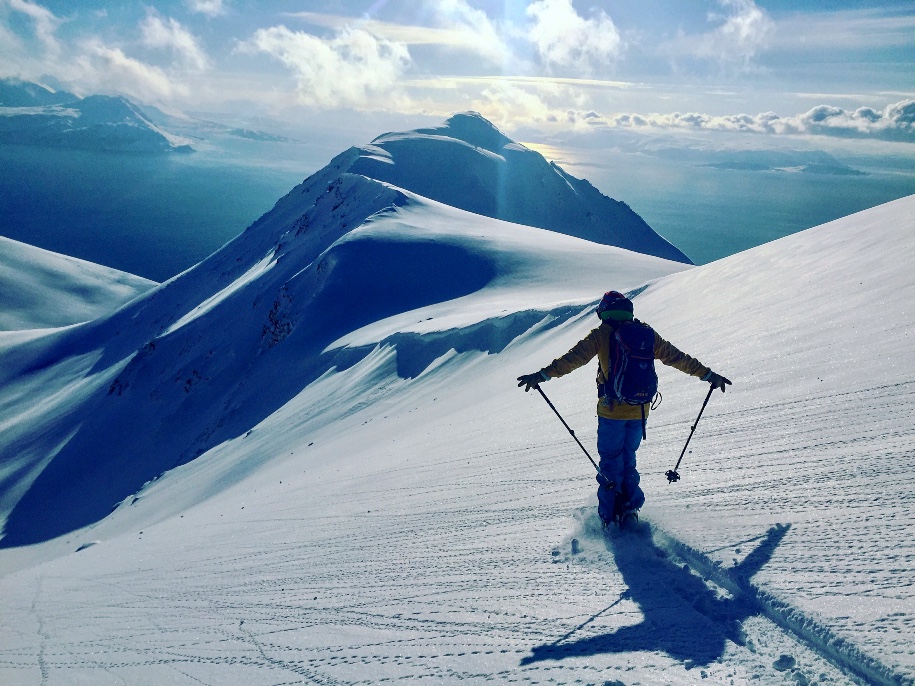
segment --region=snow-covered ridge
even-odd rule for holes
[[[70,330],[55,332],[9,351],[3,373],[13,394],[34,383],[51,404],[41,416],[11,419],[0,447],[0,459],[25,460],[8,492],[25,492],[9,501],[3,544],[7,547],[51,538],[100,520],[117,504],[162,472],[193,460],[217,444],[244,434],[328,372],[348,369],[369,356],[376,345],[397,345],[398,336],[438,334],[435,350],[442,346],[442,332],[453,332],[468,347],[462,329],[531,312],[549,313],[587,304],[603,291],[609,274],[620,287],[632,287],[685,268],[684,264],[470,213],[351,171],[362,152],[356,148],[343,153],[279,201],[273,210],[205,261],[108,316]],[[81,395],[62,392],[72,380],[74,363],[79,369]],[[400,369],[414,376],[424,370],[406,359]],[[504,321],[501,326],[518,335],[524,331]],[[415,339],[403,344],[418,353]],[[68,368],[63,387],[59,371]],[[520,320],[530,327],[530,313]]]

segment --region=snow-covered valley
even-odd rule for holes
[[[0,552],[0,684],[444,683],[775,684],[915,682],[915,530],[910,477],[915,462],[912,238],[915,234],[915,197],[910,197],[699,267],[467,212],[349,170],[372,146],[344,153],[280,201],[272,212],[203,263],[92,322],[56,330],[0,332],[0,507],[5,523]],[[669,340],[735,382],[709,402],[674,485],[666,482],[708,386],[668,368],[659,369],[664,402],[651,417],[639,461],[653,536],[625,533],[606,540],[594,527],[594,470],[538,394],[520,392],[514,379],[561,355],[597,324],[593,303],[610,287],[635,292],[636,314]],[[594,384],[591,367],[542,387],[586,445],[594,445]],[[478,151],[488,165],[498,153]]]

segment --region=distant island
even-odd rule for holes
[[[797,159],[762,160],[734,159],[703,164],[697,166],[725,170],[748,171],[768,172],[767,171],[841,176],[866,176],[867,173],[845,165],[836,160],[808,161]],[[817,157],[823,157],[822,152]],[[753,154],[748,151],[745,155]]]
[[[809,164],[797,170],[802,173],[823,174],[845,176],[867,176],[866,172],[842,165]]]
[[[226,134],[241,138],[263,142],[297,143],[297,140],[283,136],[245,128],[230,128],[225,131]]]
[[[785,172],[800,174],[826,174],[834,176],[867,176],[867,172],[860,171],[844,164],[828,153],[821,150],[726,150],[715,153],[716,159],[698,166],[738,171]]]

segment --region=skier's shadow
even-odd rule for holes
[[[551,643],[534,647],[530,655],[522,659],[521,665],[544,661],[603,654],[645,651],[663,651],[676,660],[697,666],[705,666],[723,656],[728,640],[743,646],[742,621],[761,612],[755,599],[740,595],[735,597],[719,596],[696,574],[671,562],[669,555],[648,536],[625,534],[607,544],[628,588],[619,599],[570,632]],[[638,605],[643,615],[642,623],[623,627],[611,633],[569,640],[572,635],[621,602],[626,597]],[[791,525],[776,525],[768,530],[757,547],[729,572],[732,579],[744,584],[769,561]]]

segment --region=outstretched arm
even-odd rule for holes
[[[696,359],[678,349],[655,332],[655,341],[654,354],[656,358],[666,365],[671,366],[693,376],[697,376],[713,385],[713,388],[719,388],[724,392],[726,385],[731,385],[731,381],[716,373]]]
[[[526,392],[551,378],[562,376],[586,364],[597,355],[599,347],[598,330],[594,329],[583,339],[576,344],[570,351],[536,373],[523,375],[517,378],[519,387],[524,386]]]

